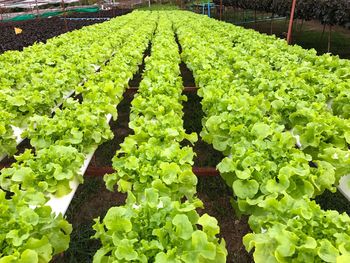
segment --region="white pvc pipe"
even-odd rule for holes
[[[49,206],[50,206],[52,210],[56,215],[56,216],[60,214],[60,212],[63,216],[66,212],[72,200],[79,185],[79,183],[77,179],[76,178],[70,182],[70,186],[72,190],[70,193],[62,197],[58,198],[50,194],[50,196],[49,194],[50,200],[45,204]],[[80,169],[80,174],[84,175],[94,154],[97,149],[97,145],[86,157],[84,163]],[[113,115],[109,114],[105,117],[108,124],[111,119]]]
[[[338,187],[337,187],[338,189],[349,202],[350,202],[350,186],[349,188],[350,180],[350,175],[345,175],[347,176],[343,176],[340,180]]]
[[[72,200],[79,185],[77,178],[76,178],[70,182],[70,186],[72,190],[70,193],[64,196],[58,198],[50,194],[50,196],[49,194],[50,200],[45,204],[51,207],[52,211],[52,212],[56,214],[56,216],[60,214],[60,212],[63,216],[66,212]],[[84,174],[93,156],[96,149],[89,153],[86,157],[84,163],[80,169],[80,174]]]

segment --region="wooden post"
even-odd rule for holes
[[[291,44],[292,31],[293,27],[294,16],[296,3],[296,0],[293,0],[291,10],[289,25],[288,30],[287,39],[287,43],[290,44]]]
[[[29,5],[30,11],[33,15],[34,13],[34,8],[32,6],[31,2],[29,2]]]
[[[326,24],[323,25],[323,30],[321,35],[320,40],[322,40],[325,32],[326,26]]]
[[[222,0],[220,0],[220,6],[219,19],[222,20]]]
[[[112,16],[115,17],[115,8],[114,1],[111,0],[110,2],[112,10]]]
[[[257,11],[255,6],[254,13],[254,29],[258,28],[257,27]]]
[[[39,17],[39,12],[38,5],[38,1],[36,0],[35,0],[37,15],[37,20]]]
[[[234,7],[234,12],[233,21],[236,22],[238,16],[238,20],[239,18],[239,14],[237,14],[238,12],[238,8],[236,7]]]
[[[68,27],[66,18],[65,5],[64,0],[61,1],[61,6],[63,11],[64,17],[65,28],[68,33]]]
[[[328,42],[328,50],[327,48],[328,53],[330,53],[331,45],[331,39],[332,25],[329,25],[329,29]]]
[[[301,24],[299,30],[299,32],[301,32],[304,24],[304,19],[302,19]]]
[[[0,7],[0,14],[1,22],[3,19],[3,9],[4,8]]]
[[[274,13],[274,0],[272,0],[271,6],[272,12],[271,11],[271,15],[270,19],[271,17],[270,24],[270,35],[274,34],[273,33],[273,27]]]
[[[273,12],[271,17],[270,24],[270,35],[274,34],[273,33],[273,24],[274,14]]]

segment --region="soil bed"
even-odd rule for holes
[[[57,17],[36,19],[32,20],[13,22],[0,22],[0,54],[8,50],[23,50],[23,48],[31,45],[36,42],[46,42],[47,39],[54,37],[67,32],[64,20],[59,16]],[[84,13],[68,14],[67,17],[110,17],[119,16],[130,12],[132,10],[126,9],[128,10],[115,9],[113,14],[113,10],[107,11],[102,11],[95,13]],[[104,22],[104,20],[67,20],[68,31],[82,28],[84,26],[92,25],[92,24]],[[21,34],[16,35],[13,27],[17,27],[23,30]]]
[[[113,193],[106,190],[102,177],[85,177],[85,183],[80,186],[68,211],[68,217],[74,228],[72,236],[72,245],[62,258],[57,258],[55,262],[91,262],[94,253],[99,247],[98,241],[90,240],[89,237],[95,233],[91,228],[93,219],[99,216],[102,218],[110,207],[123,204],[125,196],[116,192]],[[221,231],[221,235],[226,241],[229,254],[226,262],[253,262],[251,254],[247,253],[242,243],[242,237],[250,231],[247,222],[247,217],[238,218],[235,214],[230,202],[232,192],[229,187],[225,184],[221,177],[199,177],[197,186],[198,196],[204,203],[204,209],[199,210],[200,215],[206,213],[214,217],[218,220]],[[124,100],[118,105],[118,120],[110,123],[115,136],[113,140],[101,145],[97,151],[93,159],[92,165],[99,167],[112,165],[112,159],[119,146],[132,131],[128,126],[131,102],[133,96],[129,94],[124,96]],[[195,132],[199,134],[202,128],[201,120],[204,116],[201,107],[201,99],[196,93],[186,93],[188,100],[184,104],[184,127],[188,133]],[[212,146],[202,141],[200,137],[198,141],[193,147],[196,154],[194,167],[215,167],[217,163],[221,161],[223,157],[221,153],[213,149]],[[191,71],[183,63],[180,65],[184,86],[195,86]],[[141,78],[144,65],[141,65],[139,71],[129,83],[129,86],[138,87]],[[147,51],[145,55],[150,55]],[[90,194],[89,189],[93,189]]]

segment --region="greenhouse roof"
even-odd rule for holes
[[[63,1],[61,0],[17,0],[0,0],[0,7],[5,8],[21,8],[25,9],[34,7],[35,6],[41,6],[49,4],[55,4],[60,3]],[[79,2],[79,0],[64,0],[65,3],[68,3]]]

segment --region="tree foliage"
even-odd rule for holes
[[[299,19],[310,20],[315,19],[320,21],[324,24],[335,25],[343,25],[350,22],[350,0],[298,0],[296,6],[295,17]],[[232,6],[245,9],[250,9],[273,13],[282,16],[286,16],[290,15],[292,0],[223,0],[223,4],[227,6]],[[219,0],[215,0],[216,3],[219,4]]]

